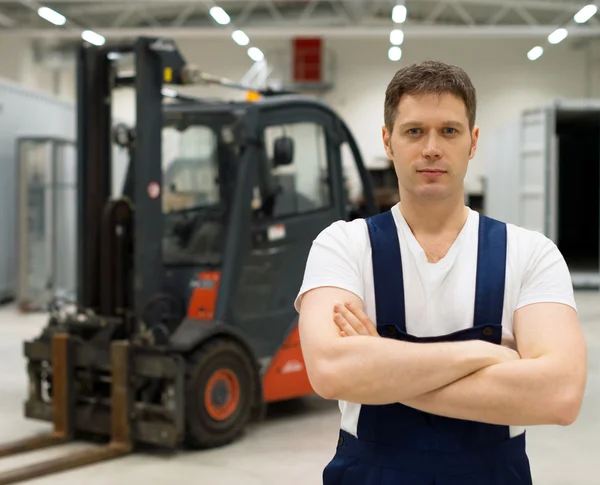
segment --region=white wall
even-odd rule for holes
[[[42,64],[39,60],[39,52],[31,41],[20,37],[0,35],[0,77],[22,84],[29,88],[51,93],[64,100],[75,101],[75,82],[74,65],[59,65],[48,62]]]
[[[467,191],[480,192],[484,163],[493,145],[490,140],[496,130],[517,119],[523,109],[544,104],[558,97],[569,98],[586,96],[591,81],[591,93],[599,95],[599,70],[586,68],[586,51],[574,49],[574,41],[570,39],[550,49],[535,63],[526,59],[526,52],[535,44],[532,39],[423,40],[406,38],[403,59],[396,64],[387,60],[388,39],[331,39],[326,41],[327,49],[333,53],[336,67],[333,73],[334,89],[323,96],[344,118],[355,134],[368,165],[385,156],[381,143],[381,131],[385,87],[397,69],[407,64],[428,59],[435,59],[458,64],[468,72],[476,86],[479,100],[478,123],[482,130],[480,148],[467,174]],[[188,61],[213,74],[239,80],[252,65],[244,50],[228,39],[214,40],[175,39]],[[63,70],[57,88],[51,75],[40,73],[27,55],[27,47],[17,46],[12,38],[7,42],[0,36],[0,57],[5,59],[16,50],[23,61],[10,61],[4,66],[0,65],[0,74],[43,89],[53,89],[62,97],[74,97],[74,71]],[[119,119],[133,120],[133,104],[126,91],[115,96],[115,110]],[[218,97],[224,96],[241,97],[240,93],[216,87],[198,87],[182,90],[196,94]],[[280,57],[287,42],[270,40],[256,43],[268,55]]]

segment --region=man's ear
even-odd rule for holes
[[[387,157],[391,159],[393,158],[393,151],[391,143],[391,133],[387,128],[385,125],[382,128],[382,136],[383,142]]]
[[[480,128],[476,126],[473,130],[472,132],[471,141],[471,145],[469,157],[469,161],[473,159],[476,153],[477,149],[479,136],[480,132]]]

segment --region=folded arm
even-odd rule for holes
[[[546,424],[569,425],[577,418],[582,402],[586,380],[586,348],[575,309],[565,305],[552,303],[539,303],[521,308],[514,315],[514,333],[521,359],[487,367],[444,387],[412,399],[400,401],[409,406],[438,415],[494,424],[525,426]]]
[[[403,342],[390,339],[374,338],[366,333],[352,338],[343,338],[334,322],[334,307],[337,302],[343,303],[349,300],[362,311],[362,302],[356,295],[338,288],[324,287],[309,291],[303,297],[300,313],[299,324],[301,343],[308,376],[316,393],[327,399],[335,399],[366,404],[387,404],[411,399],[447,385],[488,366],[517,358],[517,354],[502,347],[481,341],[423,344]]]

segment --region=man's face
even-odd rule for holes
[[[431,94],[412,96],[406,95],[402,97],[398,107],[398,114],[391,134],[384,126],[383,138],[387,156],[393,160],[399,183],[401,197],[410,196],[432,201],[445,199],[463,193],[464,181],[469,162],[475,154],[479,132],[479,127],[470,132],[466,106],[460,98],[450,93],[439,95]]]

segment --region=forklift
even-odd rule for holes
[[[303,361],[293,303],[300,286],[308,253],[315,236],[334,221],[366,217],[378,213],[370,178],[353,135],[341,118],[322,102],[292,93],[261,90],[250,100],[226,101],[191,97],[173,91],[172,86],[214,84],[242,90],[248,87],[210,75],[187,63],[172,40],[163,38],[139,38],[130,42],[93,46],[84,43],[78,48],[77,75],[78,236],[76,301],[54,300],[46,326],[36,338],[24,344],[29,383],[24,416],[53,423],[52,433],[0,446],[1,457],[61,444],[78,438],[99,437],[108,444],[93,449],[0,474],[0,485],[8,484],[126,455],[141,445],[170,449],[206,449],[225,445],[237,439],[251,421],[262,419],[267,404],[313,394]],[[115,89],[134,89],[136,102],[136,127],[113,126],[112,97]],[[349,148],[360,176],[365,203],[350,204],[344,181],[341,152],[344,145]],[[130,158],[120,196],[111,193],[113,142],[129,148]],[[132,58],[134,73],[123,73],[119,58]]]

